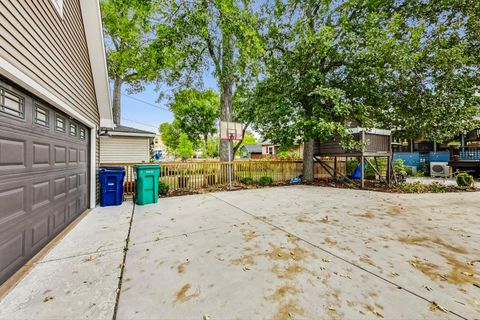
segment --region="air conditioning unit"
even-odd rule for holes
[[[451,177],[450,168],[448,165],[448,162],[431,162],[430,165],[430,176],[433,177]]]
[[[407,166],[406,164],[405,168],[407,169],[407,174],[408,172],[410,175],[410,172],[412,176],[416,174],[417,170],[417,167],[415,166]]]

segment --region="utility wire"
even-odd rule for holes
[[[122,95],[138,102],[140,102],[150,106],[153,107],[166,111],[171,112],[171,113],[173,112],[169,109],[168,108],[157,105],[131,96],[126,94],[122,93]]]
[[[158,131],[158,127],[154,126],[153,125],[141,122],[140,122],[126,118],[121,118],[124,120],[135,123],[139,124],[153,128],[157,129]]]

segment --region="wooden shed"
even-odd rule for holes
[[[371,129],[359,128],[351,128],[350,131],[353,135],[354,140],[357,141],[363,142],[361,148],[354,150],[346,150],[341,146],[339,137],[324,142],[316,141],[314,147],[314,155],[323,167],[325,164],[318,157],[331,157],[335,158],[335,164],[337,157],[356,157],[360,158],[362,176],[361,181],[362,187],[364,183],[363,179],[364,175],[364,163],[366,161],[379,173],[375,166],[370,162],[368,158],[373,158],[380,157],[387,158],[387,174],[386,179],[388,182],[390,177],[391,157],[391,131],[389,130],[373,128]],[[337,173],[336,168],[329,168],[335,177]]]

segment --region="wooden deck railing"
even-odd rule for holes
[[[181,190],[196,190],[208,187],[217,186],[224,186],[228,184],[228,162],[212,162],[164,162],[160,163],[160,176],[159,180],[169,184],[170,191]],[[243,182],[247,178],[257,181],[261,176],[268,176],[272,178],[274,182],[287,181],[302,174],[303,165],[301,161],[283,161],[277,160],[273,161],[259,160],[251,160],[247,161],[236,161],[232,162],[232,182]],[[133,194],[134,190],[134,176],[133,171],[134,163],[102,163],[101,166],[124,166],[126,173],[124,183],[124,192],[128,195]],[[322,178],[329,177],[328,171],[315,162],[314,171],[315,178]],[[337,167],[340,172],[344,172],[344,161],[339,161]]]

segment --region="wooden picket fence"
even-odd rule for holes
[[[196,190],[211,187],[228,185],[228,162],[160,162],[160,176],[159,180],[164,182],[169,185],[170,191],[181,190]],[[263,176],[268,176],[272,178],[274,182],[282,182],[301,175],[303,167],[302,161],[258,160],[249,160],[247,161],[236,161],[232,162],[232,181],[238,183],[243,182],[249,178],[256,182]],[[124,166],[126,173],[124,183],[124,193],[129,195],[133,194],[135,186],[133,168],[135,163],[102,163],[101,166]],[[315,178],[325,178],[330,176],[326,170],[315,162],[314,171]],[[343,161],[338,161],[337,167],[340,172],[345,172],[345,166]],[[333,160],[327,162],[333,167]]]

